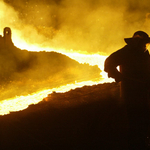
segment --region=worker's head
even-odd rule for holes
[[[138,48],[145,50],[147,49],[147,47],[150,43],[150,38],[148,34],[142,31],[139,31],[135,32],[131,38],[126,38],[124,39],[127,44],[131,45],[138,46]]]

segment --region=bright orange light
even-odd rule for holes
[[[97,82],[99,83],[110,82],[114,81],[112,79],[108,78],[107,74],[108,73],[104,72],[104,62],[107,57],[107,56],[102,55],[98,54],[91,54],[93,55],[88,54],[72,53],[66,53],[64,54],[68,56],[73,59],[74,59],[80,63],[85,64],[83,63],[87,63],[91,65],[91,66],[98,65],[98,67],[102,70],[101,74],[103,79]]]
[[[32,104],[36,104],[41,101],[43,100],[43,98],[47,97],[47,95],[52,93],[53,91],[58,92],[66,92],[72,89],[75,89],[77,87],[81,87],[85,85],[88,85],[97,84],[97,82],[89,81],[85,81],[87,82],[83,82],[72,84],[68,84],[64,86],[58,87],[60,88],[55,88],[46,90],[42,89],[44,90],[25,96],[19,96],[12,98],[0,101],[0,115],[3,115],[11,113],[9,112],[19,111],[25,109],[30,105]]]
[[[113,81],[112,79],[108,79],[107,75],[103,70],[104,62],[107,56],[102,55],[98,54],[91,54],[93,55],[88,54],[84,54],[72,51],[73,50],[68,51],[63,49],[57,50],[47,47],[49,48],[43,48],[38,45],[33,45],[26,43],[23,39],[17,38],[14,39],[13,42],[18,48],[25,49],[32,51],[42,51],[43,49],[46,51],[52,51],[59,52],[66,55],[71,58],[79,62],[80,63],[87,63],[93,66],[95,65],[99,65],[98,66],[102,71],[101,73],[103,80],[93,81],[89,81],[72,84],[69,84],[65,86],[62,86],[58,88],[50,89],[44,89],[41,91],[34,93],[30,95],[24,96],[20,96],[9,99],[4,100],[0,101],[0,115],[3,115],[8,114],[13,111],[18,111],[22,110],[26,108],[30,105],[32,104],[36,104],[41,101],[49,94],[53,92],[53,91],[60,92],[64,92],[68,91],[77,87],[81,87],[85,85],[90,85],[107,82],[111,82]]]

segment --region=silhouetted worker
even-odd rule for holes
[[[127,112],[128,121],[129,127],[129,132],[128,136],[129,144],[129,149],[136,150],[142,150],[146,149],[146,140],[149,121],[149,112],[148,99],[149,101],[148,95],[149,91],[150,75],[150,57],[149,53],[147,49],[147,46],[150,42],[150,38],[147,33],[146,33],[142,31],[139,31],[135,32],[132,38],[126,38],[124,39],[127,44],[124,47],[117,51],[113,53],[107,58],[105,62],[104,69],[108,74],[108,77],[110,77],[114,78],[116,82],[120,82],[121,80],[121,96],[124,100]],[[120,66],[120,71],[117,70],[116,66]]]

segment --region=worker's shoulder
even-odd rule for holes
[[[127,45],[125,45],[125,46],[117,50],[116,52],[123,53],[130,51],[130,47]]]
[[[111,56],[115,56],[118,55],[116,56],[120,55],[124,55],[128,53],[129,51],[129,49],[127,45],[125,45],[125,46],[112,53]]]

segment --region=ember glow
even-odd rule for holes
[[[11,27],[12,31],[13,31],[12,36],[12,40],[15,46],[21,49],[25,49],[31,51],[44,51],[42,50],[49,51],[53,51],[58,52],[64,54],[73,59],[74,59],[80,63],[87,63],[91,65],[98,65],[98,66],[102,71],[101,76],[102,74],[103,80],[99,81],[89,81],[78,83],[72,84],[68,84],[68,85],[53,89],[44,89],[35,93],[29,95],[23,96],[18,96],[13,98],[1,100],[0,103],[0,115],[3,115],[8,114],[13,111],[17,111],[22,110],[26,108],[31,104],[35,104],[42,100],[50,93],[54,91],[59,92],[64,92],[68,91],[77,87],[81,87],[85,85],[91,85],[106,82],[111,82],[110,80],[108,81],[106,75],[103,70],[103,64],[106,57],[106,54],[105,56],[101,54],[96,53],[96,54],[92,53],[84,52],[80,50],[68,50],[68,48],[63,48],[61,49],[57,47],[58,48],[54,48],[50,46],[49,41],[49,40],[45,43],[42,41],[46,41],[47,39],[39,34],[35,28],[31,25],[26,25],[24,26],[19,19],[17,13],[10,7],[1,2],[0,2],[2,5],[0,7],[3,6],[1,9],[0,16],[0,20],[3,20],[1,25],[0,26],[2,28],[6,26],[6,24]],[[58,36],[54,41],[60,41],[63,40],[59,38],[62,36]],[[53,42],[55,43],[51,45],[58,45],[58,43]],[[3,13],[3,11],[7,12],[5,16]],[[64,43],[62,43],[62,47],[65,47]],[[11,20],[9,19],[6,20],[6,18],[12,18]],[[0,35],[3,35],[2,31]],[[64,34],[62,38],[66,36]],[[84,46],[85,45],[80,46],[83,48]],[[63,34],[61,33],[61,31],[59,35]],[[9,10],[9,12],[7,11],[5,10]],[[18,22],[18,26],[16,25]],[[44,43],[44,45],[40,44]]]
[[[85,53],[87,54],[81,53],[83,52],[78,50],[77,52],[76,52],[72,50],[68,50],[68,51],[64,49],[57,49],[57,50],[53,48],[47,47],[43,48],[38,45],[35,45],[29,44],[24,41],[20,39],[15,39],[14,42],[14,44],[18,47],[22,49],[26,49],[32,51],[42,51],[44,48],[44,51],[49,51],[47,52],[53,51],[58,52],[64,54],[69,57],[83,64],[86,63],[90,64],[92,66],[97,65],[102,71],[101,73],[103,80],[97,82],[103,83],[106,82],[112,82],[113,80],[107,77],[107,73],[104,72],[104,62],[107,56],[108,55],[94,54],[89,54]]]
[[[21,49],[25,49],[31,51],[54,51],[65,55],[81,63],[87,63],[91,65],[97,65],[102,70],[101,74],[103,79],[99,81],[88,81],[80,83],[71,84],[53,89],[45,89],[29,95],[23,96],[19,96],[9,99],[0,100],[0,114],[2,115],[7,114],[12,111],[18,111],[27,108],[31,104],[36,104],[53,91],[60,92],[64,92],[77,87],[81,87],[85,85],[90,85],[107,82],[112,82],[113,80],[107,78],[107,74],[103,70],[104,62],[107,56],[111,53],[124,45],[123,38],[130,36],[137,30],[144,30],[149,33],[149,24],[150,20],[148,15],[146,16],[149,12],[149,1],[138,1],[136,6],[128,0],[118,1],[113,2],[109,1],[98,0],[94,2],[90,0],[74,0],[70,1],[66,0],[59,1],[55,0],[49,1],[38,1],[34,0],[32,1],[24,0],[26,1],[16,0],[14,1],[2,0],[0,2],[0,33],[2,36],[2,29],[7,26],[11,28],[13,32],[12,35],[12,40],[15,46]],[[142,11],[142,7],[144,7],[144,11]],[[141,18],[144,18],[141,22]]]
[[[46,96],[54,91],[57,92],[64,92],[68,91],[77,87],[81,87],[85,85],[91,85],[101,83],[114,81],[112,79],[108,79],[106,73],[104,73],[103,68],[104,62],[107,56],[105,56],[97,54],[91,54],[93,55],[88,54],[84,54],[72,52],[68,52],[65,50],[59,50],[59,52],[64,54],[73,59],[74,59],[80,63],[87,63],[91,65],[98,65],[98,66],[102,71],[101,76],[102,74],[103,79],[99,81],[88,81],[72,84],[68,84],[64,86],[62,86],[58,88],[48,89],[44,89],[35,93],[25,96],[19,96],[12,98],[0,101],[0,115],[4,115],[14,111],[19,111],[25,109],[30,105],[32,104],[36,104],[45,98]],[[30,47],[30,51],[32,50],[33,52],[36,48],[38,52],[39,51],[44,49],[36,46],[31,46],[31,48],[25,41],[23,47],[29,48]],[[51,50],[55,51],[57,50],[55,50],[51,48],[44,48],[48,51],[52,51]],[[19,47],[19,44],[21,43],[14,43],[15,45]],[[20,41],[19,39],[18,41]],[[58,52],[58,49],[57,51]]]
[[[13,30],[12,39],[15,46],[21,49],[25,49],[31,51],[55,51],[64,54],[80,63],[87,63],[91,65],[97,65],[102,70],[101,74],[104,80],[92,82],[94,81],[71,84],[53,89],[45,89],[27,96],[20,96],[9,99],[1,100],[0,103],[0,114],[2,115],[7,114],[12,111],[18,111],[27,108],[31,104],[36,104],[53,91],[60,92],[64,92],[77,87],[81,87],[85,85],[90,85],[107,82],[112,82],[113,80],[107,78],[107,74],[103,70],[104,61],[109,54],[121,47],[125,45],[123,39],[130,36],[137,30],[143,30],[150,33],[149,25],[150,21],[149,12],[149,1],[142,1],[138,0],[136,4],[128,0],[119,1],[115,0],[115,2],[109,1],[98,0],[94,2],[90,0],[74,0],[70,1],[66,0],[59,1],[55,0],[51,3],[51,1],[38,1],[34,0],[32,1],[24,0],[26,1],[16,0],[14,1],[2,0],[0,2],[0,33],[2,36],[2,29],[7,26]]]
[[[64,92],[68,91],[77,87],[81,87],[85,85],[91,85],[101,83],[114,81],[112,79],[108,79],[106,73],[105,74],[103,70],[101,74],[103,78],[103,80],[99,81],[88,81],[72,84],[67,84],[66,86],[62,86],[58,88],[48,89],[44,89],[41,91],[34,93],[30,95],[24,96],[18,96],[13,98],[0,101],[0,115],[4,115],[14,111],[18,111],[22,110],[26,108],[30,105],[32,104],[36,104],[42,100],[43,100],[43,98],[54,91],[59,92]],[[107,56],[104,56],[96,54],[91,55],[75,53],[64,53],[68,56],[76,60],[80,63],[88,63],[91,65],[97,65],[99,66],[102,71],[103,69],[103,64],[106,57]]]
[[[56,92],[66,92],[72,89],[74,89],[78,87],[83,87],[81,86],[88,85],[97,84],[97,82],[89,81],[85,82],[83,82],[72,84],[68,84],[64,86],[62,86],[58,88],[56,88],[45,90],[40,91],[26,96],[20,96],[4,100],[0,101],[0,115],[5,115],[11,113],[9,112],[19,111],[25,109],[30,105],[32,104],[36,104],[41,101],[49,94],[50,94],[55,91]]]
[[[38,45],[34,45],[26,43],[24,40],[20,39],[19,39],[15,37],[13,41],[14,41],[14,43],[18,48],[22,49],[26,49],[30,51],[35,51],[36,49],[37,53],[39,51],[43,51],[44,48],[44,51],[49,51],[47,52],[53,51],[58,52],[64,54],[69,57],[83,64],[86,63],[90,64],[91,66],[98,65],[98,67],[102,70],[101,74],[103,78],[103,81],[99,81],[102,82],[112,82],[113,80],[108,78],[106,73],[104,71],[104,62],[107,56],[108,55],[92,54],[85,54],[81,52],[83,51],[80,51],[80,54],[78,51],[76,52],[72,50],[68,50],[68,51],[64,49],[57,49],[57,50],[53,48],[47,47],[43,48]]]

